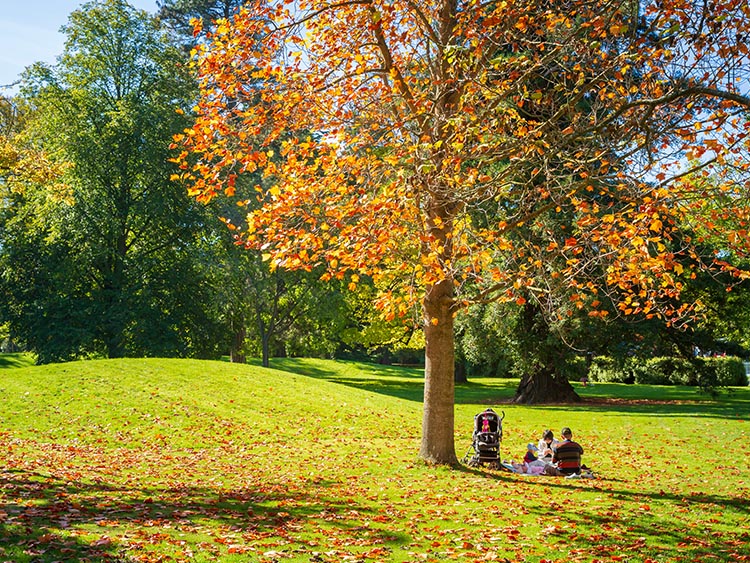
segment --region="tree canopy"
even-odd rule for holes
[[[584,307],[593,315],[608,315],[610,300],[621,314],[655,316],[680,324],[696,313],[696,304],[679,300],[687,278],[702,270],[722,271],[735,281],[748,276],[738,259],[747,253],[748,52],[742,37],[750,22],[750,9],[744,0],[663,0],[643,3],[600,0],[493,2],[359,0],[321,3],[303,0],[256,3],[243,7],[233,19],[220,22],[197,49],[201,94],[196,125],[177,138],[184,150],[178,159],[192,194],[204,202],[221,193],[233,197],[237,181],[258,170],[273,181],[260,186],[240,235],[247,246],[262,249],[275,267],[308,269],[324,264],[327,276],[347,280],[353,288],[366,275],[381,290],[379,304],[387,316],[404,316],[421,305],[426,344],[426,371],[422,458],[437,462],[453,463],[453,316],[471,302],[533,302],[549,316]]]
[[[193,78],[179,62],[185,59],[146,12],[136,10],[121,0],[88,3],[72,13],[64,30],[68,41],[57,66],[34,65],[27,73],[22,86],[25,126],[10,142],[15,155],[3,176],[2,227],[0,243],[2,268],[3,315],[41,362],[70,359],[94,353],[114,357],[125,355],[207,355],[212,353],[211,323],[201,306],[205,292],[191,246],[204,218],[198,205],[186,196],[180,185],[171,181],[168,146],[172,135],[191,123],[174,110],[187,105],[195,91]]]

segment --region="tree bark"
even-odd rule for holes
[[[529,299],[524,305],[520,319],[520,323],[516,328],[516,335],[521,345],[521,350],[527,360],[528,367],[517,389],[513,402],[523,404],[581,402],[580,398],[564,375],[554,367],[560,365],[565,361],[567,348],[557,339],[551,339],[550,328],[537,302]]]
[[[264,331],[261,335],[261,343],[262,367],[270,367],[270,339],[271,335]]]
[[[230,350],[230,359],[231,363],[239,363],[243,364],[246,363],[246,358],[243,352],[246,333],[246,329],[243,327],[239,327],[235,332],[233,336],[231,349]]]
[[[581,399],[567,379],[556,374],[553,368],[547,367],[523,376],[512,402],[522,404],[557,403],[580,402]]]
[[[428,289],[424,303],[425,365],[425,375],[422,437],[420,457],[429,463],[454,465],[458,464],[454,442],[454,350],[453,317],[451,309],[453,294],[452,280],[443,280]]]
[[[466,383],[468,382],[466,369],[466,365],[464,360],[459,360],[455,362],[454,373],[454,383]]]

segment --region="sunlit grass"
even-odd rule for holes
[[[324,360],[273,360],[272,369],[215,362],[150,359],[83,362],[0,370],[2,433],[0,492],[0,561],[51,563],[55,561],[187,562],[356,561],[598,561],[736,561],[749,554],[750,472],[744,464],[730,462],[749,442],[750,389],[738,389],[715,400],[692,389],[599,384],[578,390],[590,403],[531,407],[508,404],[517,383],[511,380],[478,380],[457,387],[456,450],[460,457],[470,445],[473,415],[488,405],[506,413],[502,457],[518,459],[544,428],[572,427],[599,479],[579,480],[520,476],[488,470],[428,468],[417,460],[420,436],[422,377],[421,370]]]

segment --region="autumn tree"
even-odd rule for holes
[[[750,9],[744,0],[662,0],[642,3],[599,0],[492,2],[359,0],[317,3],[300,0],[248,5],[230,21],[220,22],[197,51],[202,93],[196,125],[181,137],[183,178],[202,202],[222,193],[232,196],[236,182],[260,169],[271,182],[260,186],[241,235],[247,247],[261,248],[276,268],[327,267],[325,277],[344,279],[353,287],[366,275],[382,291],[378,303],[387,317],[404,316],[420,306],[426,346],[422,457],[429,462],[454,463],[454,315],[472,302],[530,303],[551,318],[573,308],[605,316],[609,300],[624,314],[662,317],[677,325],[696,314],[696,304],[679,300],[686,280],[697,270],[721,270],[737,281],[748,274],[727,257],[747,252],[748,186],[728,178],[700,188],[685,180],[694,161],[693,172],[719,175],[726,159],[747,149],[748,63],[744,34],[750,22]],[[675,236],[681,224],[699,224],[718,246],[710,257],[691,251],[697,240]],[[675,252],[695,258],[686,267]],[[722,210],[705,204],[722,197]],[[279,142],[281,159],[272,158]]]

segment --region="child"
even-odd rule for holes
[[[522,462],[520,463],[511,462],[509,469],[517,473],[532,475],[539,475],[544,473],[547,463],[537,458],[535,454],[537,452],[537,448],[532,442],[527,445],[527,450]]]
[[[530,463],[537,460],[536,451],[537,453],[538,449],[533,443],[527,443],[527,450],[523,459],[524,463]]]
[[[538,461],[530,463],[511,463],[512,469],[515,473],[525,474],[530,475],[540,475],[544,473],[545,469],[543,465],[537,465]]]

